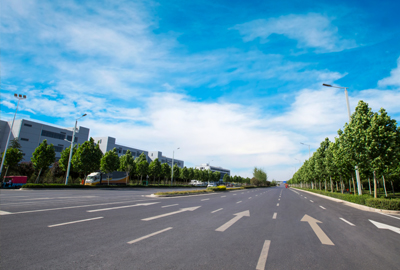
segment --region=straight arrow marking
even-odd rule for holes
[[[164,214],[143,219],[140,220],[147,221],[148,221],[164,217],[180,213],[188,211],[193,211],[201,207],[202,206],[199,206],[195,207],[183,208],[177,211],[171,212]]]
[[[92,212],[105,211],[118,209],[134,207],[139,206],[146,206],[156,204],[160,202],[154,202],[152,203],[141,203],[133,205],[129,205],[116,207],[108,208],[99,209],[89,210],[86,212]]]
[[[310,216],[306,215],[305,214],[301,220],[303,222],[308,222],[311,227],[321,242],[322,244],[327,245],[334,245],[334,244],[329,238],[322,230],[318,225],[317,223],[323,223],[320,221],[315,219]]]
[[[371,220],[368,220],[372,223],[378,228],[381,229],[387,229],[397,233],[400,234],[400,228],[399,228],[392,226],[382,223]]]
[[[249,210],[247,210],[242,212],[234,214],[236,217],[233,218],[229,221],[224,224],[215,230],[218,231],[223,232],[239,220],[243,217],[245,216],[249,217],[250,215],[250,214]]]

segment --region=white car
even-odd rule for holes
[[[207,187],[217,187],[217,184],[213,183],[209,183]]]

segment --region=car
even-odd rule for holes
[[[217,187],[217,184],[213,183],[210,183],[206,186],[209,187]]]

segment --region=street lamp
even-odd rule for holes
[[[73,149],[74,137],[75,139],[75,134],[77,127],[77,123],[79,119],[87,115],[86,113],[80,117],[76,119],[75,126],[73,131],[73,135],[72,137],[70,150],[68,164],[66,178],[65,185],[69,184],[68,183],[69,176],[70,170],[71,161]]]
[[[14,116],[11,127],[9,133],[6,145],[3,156],[0,168],[0,176],[1,174],[5,160],[9,142],[13,127],[17,112],[20,100],[25,99],[26,99],[26,95],[16,94],[14,94],[14,97],[18,99],[16,110]]]
[[[309,150],[309,160],[310,158],[310,145],[300,142],[300,144],[302,144],[308,146]]]
[[[180,149],[179,147],[175,150],[173,150],[172,166],[172,168],[171,172],[172,170],[171,175],[171,187],[173,182],[173,177],[174,167],[173,169],[174,163],[174,151],[176,151]]]
[[[329,84],[323,84],[323,86],[337,88],[341,89],[345,89],[345,94],[347,106],[348,115],[349,119],[349,125],[351,121],[351,118],[349,102],[347,87],[334,86]],[[358,166],[355,166],[356,177],[357,181],[358,193],[360,195],[362,195],[360,179],[358,168]]]

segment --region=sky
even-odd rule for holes
[[[116,138],[116,143],[150,151],[160,151],[171,158],[174,149],[176,158],[184,160],[186,166],[191,167],[204,163],[230,169],[232,174],[250,178],[254,167],[264,168],[270,180],[287,181],[308,157],[308,143],[313,153],[327,136],[331,141],[348,120],[345,95],[343,89],[324,87],[323,83],[348,87],[351,114],[360,100],[367,102],[374,112],[383,107],[393,119],[400,120],[400,2],[391,0],[302,1],[235,1],[204,0],[180,1],[171,0],[151,1],[139,1],[1,0],[1,25],[1,116],[1,120],[12,120],[17,102],[13,93],[26,94],[28,99],[20,102],[17,119],[24,118],[66,127],[73,127],[75,119],[87,112],[87,117],[80,119],[78,125],[90,128],[90,136],[110,136]]]

